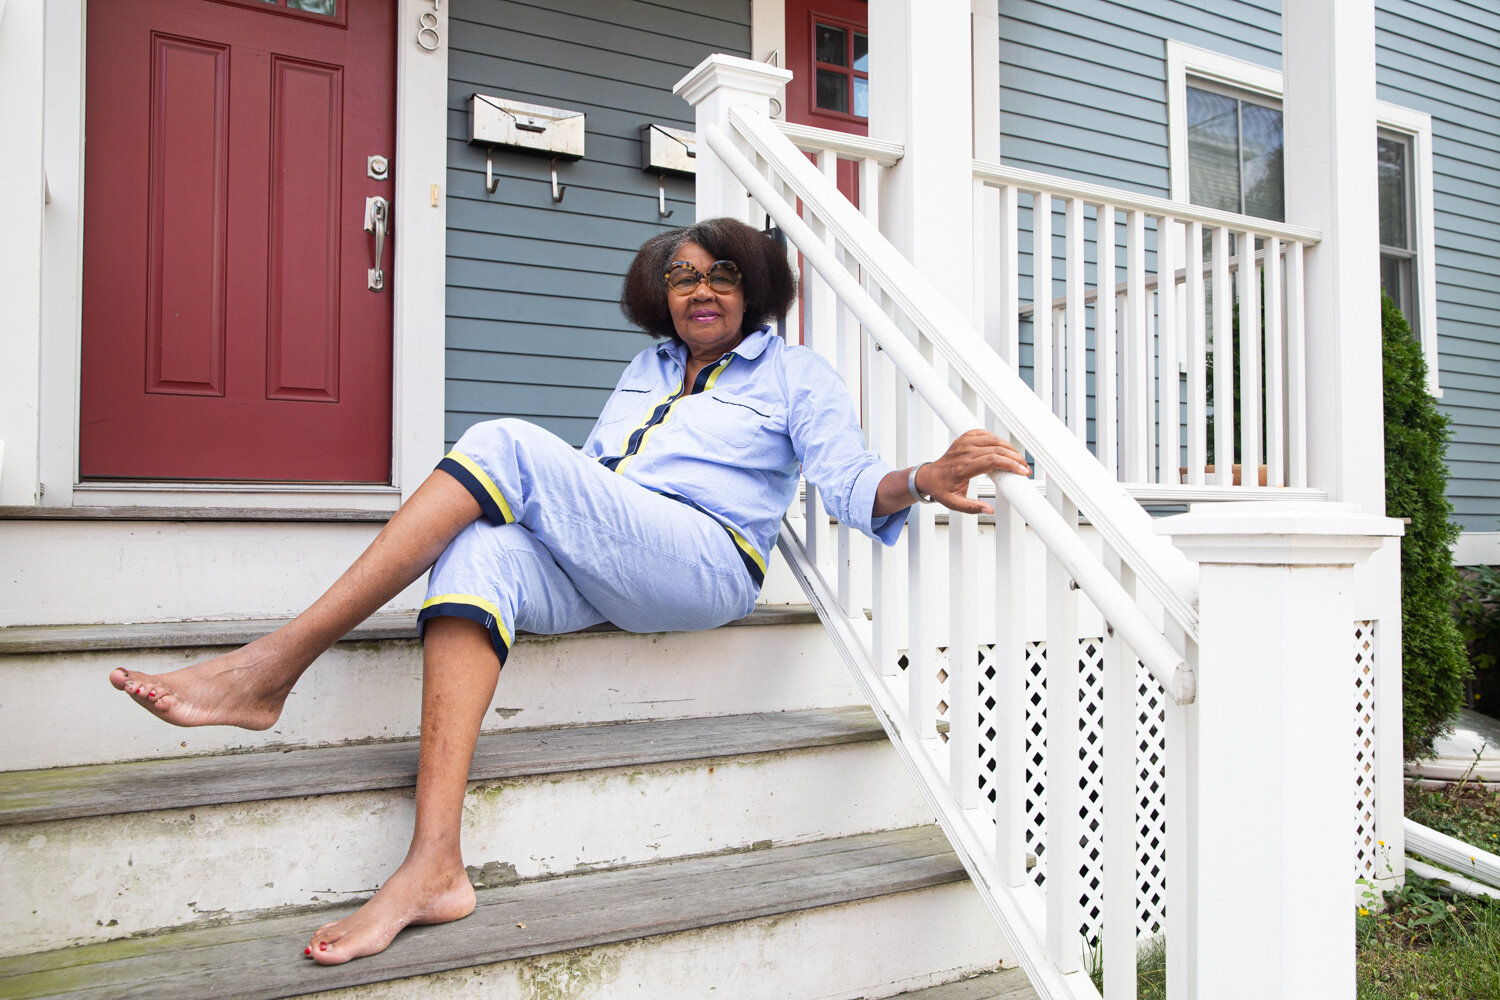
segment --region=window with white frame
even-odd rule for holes
[[[1175,200],[1285,222],[1280,72],[1168,39],[1167,43],[1171,196]],[[1436,293],[1432,205],[1431,118],[1426,114],[1379,101],[1377,105],[1379,182],[1378,189],[1381,286],[1406,316],[1427,357],[1429,390],[1439,396],[1436,327]]]

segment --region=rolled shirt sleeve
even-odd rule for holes
[[[793,447],[802,462],[803,476],[818,486],[824,506],[834,518],[889,546],[894,544],[906,522],[910,507],[880,518],[871,517],[880,481],[893,469],[866,447],[850,393],[832,366],[816,352],[802,348],[786,349],[785,379],[789,407],[788,428]]]

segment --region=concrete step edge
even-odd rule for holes
[[[316,968],[296,957],[316,921],[337,919],[354,908],[348,905],[318,913],[272,913],[249,920],[0,960],[0,994],[13,998],[66,997],[76,1000],[177,1000],[211,995],[226,1000],[267,1000],[440,973],[814,909],[966,881],[964,870],[935,826],[579,874],[481,890],[477,910],[460,923],[407,930],[383,954],[336,967]]]
[[[288,750],[270,750],[0,773],[0,826],[231,803],[414,787],[419,743],[414,739]],[[471,767],[470,782],[509,780],[527,777],[801,750],[886,739],[884,731],[868,706],[835,708],[482,733]]]
[[[0,626],[0,655],[203,647],[239,646],[269,633],[290,621],[286,618],[144,623],[108,623],[84,625]],[[352,642],[413,639],[417,637],[415,612],[379,612],[348,633],[342,641]],[[725,627],[794,625],[813,624],[819,620],[810,605],[761,605],[745,617],[729,623]],[[576,633],[622,632],[617,626],[605,622]],[[524,632],[519,637],[523,642],[536,637]]]

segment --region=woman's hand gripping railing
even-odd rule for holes
[[[705,133],[706,142],[804,256],[952,433],[959,434],[978,425],[980,421],[922,358],[920,352],[825,245],[718,126],[710,126]],[[1009,473],[993,476],[999,498],[1012,505],[1178,705],[1195,699],[1196,680],[1186,661],[1083,541],[1027,480]],[[1023,419],[1056,421],[1043,406],[1028,407],[1024,401],[1006,400],[976,376],[973,366],[948,356],[947,361],[964,376],[984,404],[996,412],[1027,449],[1042,458],[1053,457],[1045,466],[1114,545],[1114,541],[1094,517],[1098,504],[1090,504],[1083,495],[1096,479],[1125,495],[1081,445],[1077,455],[1058,454],[1065,449],[1040,446],[1038,434],[1021,432]],[[730,119],[762,144],[783,143],[792,156],[771,158],[805,202],[822,193],[826,182],[791,143],[773,129],[766,133],[735,108]],[[946,342],[932,335],[930,323],[911,302],[914,295],[941,301],[913,269],[894,280],[888,273],[880,274],[882,290],[941,348]],[[877,242],[895,255],[878,232],[857,230],[869,224],[850,209],[852,217],[839,220],[845,229],[857,229],[854,238],[840,233],[846,251],[860,257],[862,239],[866,247]],[[1151,567],[1139,542],[1115,546],[1143,579],[1167,577],[1160,567]],[[1194,634],[1196,621],[1179,588],[1172,587],[1164,604]],[[1053,473],[1065,461],[1090,463],[1097,471],[1066,477]],[[1003,362],[992,353],[991,367],[1015,379]],[[793,176],[800,162],[811,176]],[[967,325],[955,314],[944,318],[962,327]],[[1035,401],[1023,384],[1020,391]],[[1061,438],[1072,442],[1064,427]],[[969,340],[980,342],[971,329]]]

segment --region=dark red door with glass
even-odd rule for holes
[[[387,233],[393,195],[395,0],[107,0],[88,6],[85,218],[80,445],[80,473],[86,479],[388,483],[391,458],[393,237]],[[383,237],[382,260],[373,260],[377,237]]]
[[[786,0],[785,13],[787,65],[794,75],[786,90],[786,120],[864,136],[868,135],[868,12],[866,0]],[[841,160],[838,166],[838,189],[858,205],[858,167],[853,161]]]

